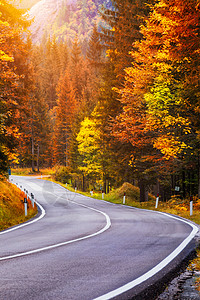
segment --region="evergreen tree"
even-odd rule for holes
[[[87,54],[87,58],[89,62],[89,65],[96,70],[97,75],[101,69],[99,68],[101,67],[104,60],[103,53],[103,48],[101,44],[100,35],[97,29],[97,25],[95,24],[93,28],[93,31],[89,40],[88,45]]]
[[[54,163],[67,166],[69,165],[69,145],[72,132],[72,128],[77,107],[77,102],[75,96],[75,91],[73,88],[71,80],[68,72],[66,69],[65,75],[60,79],[57,91],[58,97],[56,111],[55,129],[54,134],[54,147],[53,145],[54,153]]]
[[[190,1],[186,4],[179,0],[169,1],[161,0],[152,8],[152,12],[141,32],[145,39],[135,43],[134,48],[138,49],[137,51],[133,50],[131,54],[133,58],[133,66],[126,69],[126,77],[125,88],[120,90],[121,100],[124,105],[123,112],[119,118],[120,124],[118,132],[123,133],[121,138],[127,140],[143,154],[140,159],[140,165],[143,161],[143,174],[147,174],[147,169],[145,155],[153,156],[154,163],[157,157],[164,155],[165,159],[171,160],[184,158],[191,146],[191,141],[194,142],[195,132],[194,123],[196,113],[193,109],[193,105],[198,103],[196,88],[190,88],[190,97],[185,97],[191,72],[197,61],[196,53],[199,42],[196,33],[198,29],[198,8],[196,1]],[[150,153],[145,150],[146,146],[151,149]],[[186,43],[191,51],[187,51]],[[188,104],[190,108],[190,113],[188,113]],[[153,151],[153,147],[157,149]]]
[[[146,17],[150,11],[147,3],[150,4],[154,2],[153,0],[144,0],[140,1],[136,0],[121,0],[123,1],[116,0],[112,0],[114,9],[105,9],[103,13],[103,18],[111,28],[104,28],[102,33],[102,38],[105,42],[108,48],[108,55],[114,64],[115,66],[115,74],[118,79],[118,84],[123,85],[123,79],[125,74],[124,69],[131,66],[132,60],[130,53],[132,49],[135,42],[141,40],[142,36],[140,31],[140,27],[144,22],[144,17]]]
[[[20,158],[19,162],[21,166],[29,166],[31,163],[32,170],[35,171],[35,166],[39,170],[40,165],[42,162],[42,156],[44,157],[47,153],[49,136],[50,134],[50,122],[49,117],[48,106],[42,97],[38,84],[39,68],[37,64],[37,61],[34,56],[35,55],[31,41],[32,40],[28,40],[26,50],[26,57],[24,56],[23,58],[19,57],[19,61],[24,69],[23,73],[24,73],[22,96],[21,97],[25,96],[26,101],[23,102],[23,107],[21,107],[19,126],[20,126],[20,135],[19,144],[17,150]],[[27,65],[26,62],[28,59],[32,62]],[[45,160],[49,161],[48,159]]]
[[[0,107],[1,111],[0,116],[0,157],[3,162],[0,167],[5,171],[7,164],[7,159],[16,159],[16,156],[14,152],[19,136],[19,128],[18,123],[21,106],[23,106],[26,99],[26,96],[22,93],[24,85],[24,79],[25,75],[24,73],[23,62],[20,63],[20,58],[26,57],[26,46],[24,40],[24,33],[29,23],[26,20],[23,16],[23,11],[16,8],[8,2],[4,0],[0,1],[0,38],[1,42],[0,57]]]

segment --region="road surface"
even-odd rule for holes
[[[136,299],[138,294],[159,280],[181,261],[194,247],[193,238],[197,231],[195,226],[176,218],[161,213],[135,209],[130,207],[112,204],[70,192],[60,186],[49,181],[27,177],[12,176],[13,182],[33,193],[41,208],[40,218],[21,226],[0,233],[0,300],[51,300],[68,299],[72,300],[109,299]],[[140,299],[144,300],[146,296],[140,296]]]

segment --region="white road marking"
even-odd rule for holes
[[[145,281],[150,278],[156,274],[169,264],[175,257],[179,255],[182,250],[187,246],[197,233],[199,231],[197,227],[188,221],[179,218],[165,213],[159,212],[154,212],[164,215],[168,217],[182,222],[187,224],[192,227],[192,231],[188,237],[169,255],[153,268],[141,276],[134,280],[110,292],[99,297],[93,300],[108,300],[120,295],[124,293]],[[52,249],[69,244],[90,238],[100,234],[110,228],[111,222],[109,216],[105,213],[101,211],[82,204],[80,204],[70,200],[67,200],[75,204],[86,208],[100,213],[104,215],[106,219],[106,226],[97,232],[84,237],[56,244],[41,248],[13,255],[0,258],[0,261],[15,258],[32,254]],[[38,219],[25,224],[23,224],[15,228],[12,228],[0,233],[3,234],[8,232],[30,224],[36,222]],[[43,212],[43,207],[38,203],[37,203]],[[45,210],[44,213],[45,215]],[[153,212],[155,211],[150,211]]]
[[[75,204],[91,210],[99,213],[103,215],[106,219],[106,225],[100,230],[99,231],[89,235],[79,238],[68,241],[63,242],[40,248],[33,250],[8,256],[2,257],[0,257],[0,261],[11,259],[23,256],[25,256],[36,253],[48,250],[53,249],[66,245],[76,242],[84,240],[98,235],[104,232],[110,228],[111,224],[111,222],[109,216],[105,213],[101,211],[90,207],[82,204],[77,203],[73,201],[69,201]]]
[[[134,280],[126,284],[121,287],[114,290],[94,299],[95,300],[108,300],[120,295],[124,293],[138,285],[142,283],[156,274],[169,264],[174,258],[180,254],[183,249],[187,246],[197,233],[199,231],[197,227],[191,223],[185,220],[180,219],[174,216],[169,215],[165,213],[159,212],[155,212],[167,216],[167,217],[175,219],[185,223],[191,226],[192,227],[192,231],[188,237],[169,255],[157,265],[153,268],[141,276]]]

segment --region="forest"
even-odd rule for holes
[[[6,0],[0,0],[0,174],[7,174],[9,167],[31,167],[34,172],[47,167],[66,173],[65,180],[71,182],[84,191],[92,188],[101,189],[106,193],[126,182],[139,186],[140,190],[140,201],[147,201],[148,191],[160,194],[163,201],[169,199],[172,194],[178,191],[182,197],[197,195],[200,199],[200,113],[199,44],[200,0],[112,0],[112,7],[106,6],[99,11],[101,26],[94,24],[92,32],[88,39],[83,41],[77,32],[70,45],[61,39],[47,37],[43,39],[40,45],[33,45],[28,28],[31,22],[26,19],[23,10],[15,7]]]

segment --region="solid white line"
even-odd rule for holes
[[[48,250],[57,248],[61,246],[67,245],[72,243],[84,240],[98,235],[109,229],[111,225],[111,222],[109,216],[105,213],[101,211],[90,207],[82,204],[77,203],[73,201],[69,201],[77,205],[81,206],[88,209],[95,211],[103,215],[106,219],[106,225],[100,230],[99,231],[89,235],[79,238],[73,240],[67,241],[60,243],[52,245],[37,249],[28,251],[23,253],[20,253],[4,257],[0,257],[0,261],[6,260],[23,256],[25,256],[36,253]]]
[[[157,265],[153,268],[141,276],[134,280],[126,284],[121,287],[99,297],[93,300],[108,300],[120,295],[125,292],[126,292],[150,278],[156,274],[169,264],[173,259],[179,255],[181,251],[185,248],[194,237],[199,230],[196,226],[191,223],[190,222],[162,212],[155,212],[185,223],[192,227],[192,231],[188,237],[169,255]],[[104,215],[106,219],[106,226],[99,231],[90,235],[80,238],[45,247],[17,254],[5,257],[0,257],[0,261],[15,258],[32,254],[52,249],[86,239],[93,237],[102,233],[111,227],[111,222],[109,216],[105,213],[101,211],[82,204],[80,204],[70,200],[67,200],[75,204],[89,209],[100,213]],[[10,229],[4,232],[0,233],[1,234],[14,230],[32,223],[37,221],[39,219],[31,221],[30,223],[23,224],[15,228]],[[40,206],[41,210],[43,210],[42,206],[38,203],[36,203]]]
[[[168,217],[178,220],[187,224],[191,226],[192,227],[192,231],[188,237],[169,255],[157,265],[153,268],[141,276],[134,280],[126,284],[121,287],[114,290],[108,293],[94,299],[95,300],[108,300],[120,295],[124,293],[138,285],[142,283],[156,274],[169,264],[175,257],[179,255],[181,251],[185,248],[194,237],[198,231],[198,227],[189,222],[185,220],[180,219],[174,216],[169,215],[165,213],[160,212],[156,212],[165,215]]]
[[[34,223],[38,221],[44,217],[46,213],[43,207],[36,201],[35,202],[39,207],[41,210],[41,215],[37,218],[35,218],[35,219],[22,224],[16,226],[9,229],[5,230],[1,232],[0,231],[0,235],[6,234],[7,233],[21,228]]]

